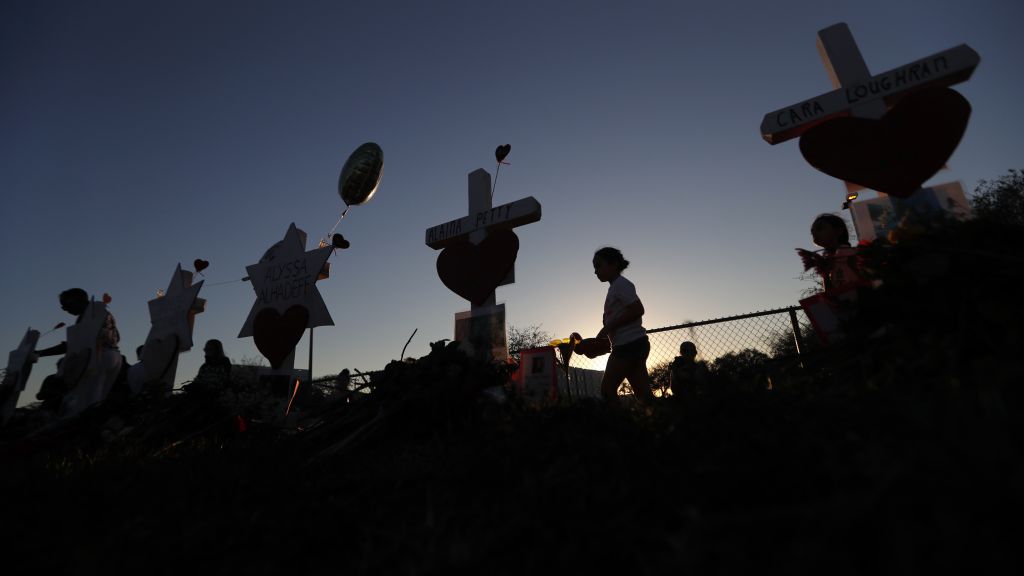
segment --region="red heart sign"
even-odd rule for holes
[[[478,246],[466,241],[451,245],[444,249],[438,257],[436,265],[440,279],[452,291],[477,305],[481,305],[505,278],[513,267],[517,256],[519,245],[517,236],[510,229],[491,232]]]
[[[847,117],[830,120],[805,132],[800,138],[800,149],[807,162],[828,175],[898,197],[908,197],[944,165],[957,146],[965,130],[971,110],[970,104],[963,96],[947,87],[914,93],[905,97],[882,118],[878,120]]]
[[[194,268],[197,273],[201,271],[209,266],[209,262],[205,260],[201,259],[195,259],[194,262]]]
[[[265,308],[256,315],[253,322],[253,332],[254,342],[257,348],[270,362],[273,369],[278,369],[293,350],[302,336],[308,324],[309,314],[306,307],[299,305],[293,305],[282,315],[272,308]]]

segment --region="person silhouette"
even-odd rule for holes
[[[189,388],[189,391],[197,391],[216,394],[230,385],[232,365],[230,360],[225,355],[222,342],[216,339],[209,339],[204,346],[205,363],[201,365],[197,374]]]
[[[697,352],[696,345],[690,341],[685,341],[680,344],[679,353],[672,362],[669,373],[670,387],[673,397],[680,398],[684,395],[692,396],[702,392],[707,383],[708,371],[706,363],[702,361],[696,361]]]
[[[648,403],[653,400],[646,364],[650,351],[650,346],[646,331],[642,325],[642,317],[645,311],[634,285],[621,274],[630,265],[617,248],[605,247],[595,252],[592,262],[595,274],[600,281],[609,283],[602,319],[602,327],[596,338],[607,338],[611,344],[611,351],[601,384],[601,395],[607,402],[619,404],[618,389],[623,380],[628,380],[634,395],[642,403]]]
[[[804,249],[797,249],[806,270],[815,269],[822,278],[822,287],[825,292],[832,292],[861,281],[856,265],[856,250],[850,245],[849,234],[845,221],[835,214],[824,213],[816,217],[811,226],[812,241],[823,250],[820,255]]]
[[[346,368],[341,370],[335,378],[334,385],[335,389],[339,391],[347,391],[350,381],[350,371]]]
[[[110,392],[121,372],[123,357],[118,348],[120,337],[113,315],[100,303],[90,301],[87,293],[78,287],[62,291],[59,297],[61,308],[76,317],[75,326],[82,324],[88,314],[104,314],[103,319],[95,318],[97,331],[93,348],[68,356],[68,343],[64,341],[52,347],[36,352],[36,358],[41,357],[66,354],[58,363],[58,374],[46,378],[36,398],[44,401],[44,408],[54,409],[58,407],[61,417],[74,416],[90,406],[102,402]]]

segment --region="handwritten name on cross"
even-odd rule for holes
[[[965,43],[874,76],[869,71],[846,24],[839,23],[818,32],[818,47],[824,60],[835,90],[766,114],[761,124],[761,137],[773,145],[799,136],[814,126],[834,118],[848,116],[867,118],[879,118],[901,97],[911,92],[933,87],[952,85],[969,79],[980,60],[979,55]]]
[[[492,208],[491,185],[491,176],[485,169],[478,169],[468,174],[468,193],[469,215],[427,229],[425,235],[425,245],[437,250],[467,239],[471,244],[478,244],[486,238],[488,230],[512,229],[516,227],[539,221],[542,213],[540,203],[532,196]],[[499,285],[506,285],[514,282],[514,269],[513,269]],[[495,305],[494,292],[481,307]],[[472,308],[479,308],[474,303]]]

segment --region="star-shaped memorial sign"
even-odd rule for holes
[[[292,350],[306,328],[335,324],[315,284],[334,248],[330,245],[305,252],[305,234],[292,223],[282,241],[270,249],[258,264],[247,266],[247,271],[257,298],[239,334],[240,338],[254,335],[258,349],[271,360],[271,364],[276,368]]]
[[[177,338],[177,352],[189,351],[193,345],[192,336],[192,313],[201,311],[205,302],[197,297],[204,281],[192,284],[193,273],[182,270],[179,262],[166,291],[162,296],[148,302],[152,327],[147,338],[147,343],[154,339],[162,339],[172,335]]]
[[[182,270],[179,262],[166,291],[157,298],[148,302],[151,321],[151,327],[145,342],[142,361],[145,370],[146,380],[150,382],[160,382],[160,388],[168,392],[173,388],[179,352],[191,350],[193,343],[192,337],[194,314],[204,310],[205,300],[197,298],[204,281],[192,284],[193,273]]]
[[[78,319],[75,324],[68,326],[66,333],[67,350],[64,359],[59,363],[58,373],[63,377],[66,384],[70,387],[76,386],[82,378],[90,364],[90,358],[95,352],[99,335],[106,321],[107,311],[105,303],[91,300],[83,314]]]

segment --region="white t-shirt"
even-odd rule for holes
[[[603,320],[605,324],[621,315],[627,306],[639,300],[634,284],[620,275],[609,283],[609,287],[604,306]],[[642,325],[642,318],[638,318],[608,333],[613,346],[623,345],[644,337],[646,332]]]

